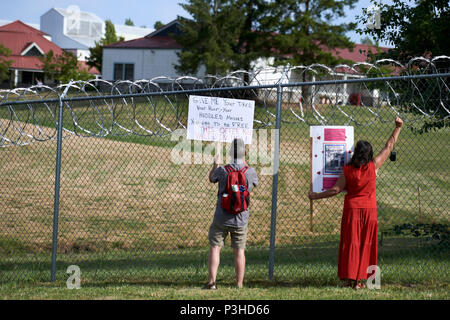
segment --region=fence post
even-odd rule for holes
[[[276,111],[275,138],[273,170],[272,193],[271,221],[270,236],[269,268],[268,272],[268,276],[269,280],[273,279],[274,268],[275,248],[276,224],[277,201],[278,181],[279,161],[280,139],[281,116],[282,94],[282,88],[280,82],[277,87],[277,98]]]
[[[60,182],[61,160],[62,139],[63,117],[63,104],[62,97],[60,97],[59,104],[59,108],[57,134],[57,146],[56,165],[55,180],[54,203],[53,228],[52,245],[51,270],[51,282],[55,282],[56,278],[56,257],[57,251],[58,229],[59,203],[60,191]]]

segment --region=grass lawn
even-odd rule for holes
[[[441,272],[449,269],[450,262],[447,252],[438,252],[429,248],[404,252],[383,247],[379,256],[379,266],[381,270],[381,289],[355,291],[344,287],[336,275],[337,253],[336,243],[320,247],[308,249],[302,248],[285,247],[276,249],[276,260],[273,280],[268,280],[267,271],[267,248],[247,248],[247,263],[244,287],[241,291],[234,288],[234,272],[232,252],[229,247],[223,249],[217,282],[219,290],[213,292],[201,290],[207,278],[207,249],[188,249],[150,253],[122,252],[63,254],[58,255],[56,283],[49,282],[50,273],[49,255],[18,255],[8,258],[3,258],[0,267],[0,297],[4,299],[154,299],[158,300],[177,299],[201,300],[205,299],[280,300],[323,299],[449,299],[450,285],[448,272]],[[66,289],[66,282],[69,276],[66,272],[67,267],[74,264],[80,267],[81,289]]]
[[[433,234],[416,237],[412,234],[399,235],[391,231],[402,224],[442,224],[448,233],[450,198],[450,177],[448,173],[450,154],[450,128],[419,135],[408,130],[416,119],[411,115],[396,147],[398,161],[386,163],[380,171],[377,183],[379,234],[379,265],[382,271],[382,289],[356,292],[341,287],[336,277],[337,251],[343,195],[314,203],[314,231],[309,230],[310,215],[307,194],[309,187],[309,124],[318,125],[316,113],[305,109],[307,123],[299,122],[288,105],[284,105],[281,136],[274,281],[267,280],[268,253],[271,220],[272,176],[260,174],[269,164],[259,157],[254,165],[259,173],[259,185],[253,193],[248,241],[246,285],[242,291],[233,288],[234,272],[230,250],[225,250],[220,271],[219,291],[206,292],[199,289],[207,277],[207,231],[211,221],[217,194],[216,186],[206,182],[210,163],[177,164],[171,161],[171,153],[179,141],[171,141],[163,125],[175,129],[187,120],[187,101],[182,97],[173,105],[159,98],[116,101],[113,108],[105,103],[98,106],[75,104],[64,113],[65,128],[81,136],[65,135],[62,149],[61,196],[59,223],[57,283],[49,283],[53,212],[55,159],[55,139],[0,149],[0,298],[9,299],[275,299],[448,299],[450,260],[447,242]],[[355,125],[355,140],[364,139],[371,141],[375,152],[380,151],[393,128],[394,112],[389,108],[377,108],[378,119],[365,108],[349,106],[333,107],[322,106],[317,109],[332,125]],[[0,109],[0,125],[5,135],[20,142],[30,142],[29,136],[16,134],[21,130],[44,140],[56,136],[54,121],[55,106],[39,106],[32,111],[17,106],[13,115],[5,108]],[[66,267],[73,264],[79,265],[82,273],[82,290],[65,289]],[[273,105],[256,105],[255,118],[266,124],[255,123],[255,128],[273,128]],[[104,138],[90,137],[90,132],[104,134],[102,127],[113,132]],[[271,149],[270,130],[267,137],[267,149]],[[349,120],[345,113],[358,121],[357,125]]]
[[[237,289],[230,285],[221,285],[217,291],[202,290],[199,285],[167,284],[118,283],[114,284],[108,283],[98,283],[82,285],[80,289],[67,289],[64,283],[49,284],[45,283],[38,283],[31,285],[15,284],[1,285],[0,290],[0,299],[51,299],[71,299],[80,300],[105,299],[110,300],[131,299],[160,300],[328,300],[371,300],[375,299],[388,300],[449,300],[449,287],[441,284],[408,286],[395,284],[381,286],[380,290],[371,290],[367,289],[356,291],[352,289],[329,285],[320,287],[308,286],[301,286],[290,283],[266,282],[264,283],[250,283],[241,289]]]

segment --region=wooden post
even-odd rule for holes
[[[313,139],[311,136],[310,141],[310,190],[313,191]],[[313,200],[310,200],[310,231],[313,232]]]

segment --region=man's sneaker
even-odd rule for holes
[[[217,290],[217,287],[215,282],[213,283],[207,283],[203,288],[203,289],[208,290]]]

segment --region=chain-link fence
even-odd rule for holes
[[[379,264],[384,282],[449,281],[449,195],[450,185],[449,85],[449,70],[434,70],[428,60],[426,66],[411,63],[401,68],[390,61],[391,77],[383,77],[387,64],[373,68],[379,72],[367,78],[355,67],[328,69],[322,66],[283,69],[277,82],[267,82],[268,74],[277,75],[277,69],[256,74],[237,72],[223,78],[198,79],[186,77],[169,82],[146,81],[110,83],[104,81],[71,83],[55,89],[42,86],[3,92],[0,109],[0,281],[49,281],[53,254],[56,280],[66,281],[68,265],[80,266],[82,283],[159,282],[203,283],[207,275],[208,232],[217,199],[217,185],[209,183],[208,175],[217,146],[212,143],[186,140],[189,94],[255,100],[253,143],[247,147],[247,162],[258,170],[259,184],[252,194],[247,249],[246,282],[270,280],[310,284],[334,284],[337,280],[337,260],[343,200],[343,194],[331,199],[316,201],[312,212],[307,194],[310,188],[310,125],[352,125],[356,141],[362,138],[371,142],[375,152],[379,152],[394,128],[394,119],[397,114],[405,120],[405,127],[395,148],[397,159],[386,163],[380,170],[377,180],[379,239]],[[228,242],[222,256],[218,280],[232,283],[234,278],[232,253]],[[221,150],[225,155],[228,145],[223,143]]]

